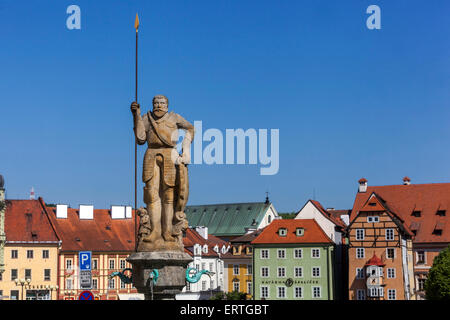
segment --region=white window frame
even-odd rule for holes
[[[268,278],[270,275],[270,268],[266,266],[262,266],[260,270],[261,279],[262,278]],[[264,275],[264,270],[267,270],[267,275]]]
[[[294,278],[303,278],[303,267],[299,266],[295,266],[294,269]],[[297,270],[300,270],[300,276],[297,275]]]
[[[386,248],[386,258],[389,259],[395,259],[396,257],[396,252],[395,248]],[[388,252],[389,250],[393,250],[393,257],[389,257]]]
[[[73,259],[66,259],[66,270],[73,270]]]
[[[119,264],[121,270],[125,269],[126,267],[126,260],[124,259],[120,259]]]
[[[387,277],[388,279],[392,279],[396,278],[396,269],[394,268],[387,268]]]
[[[367,216],[367,222],[370,223],[378,223],[379,221],[379,216]]]
[[[389,241],[394,241],[395,237],[395,233],[393,228],[389,228],[385,230],[385,239]]]
[[[252,275],[253,273],[253,266],[252,264],[248,264],[246,270],[247,274],[246,272],[246,275]]]
[[[252,281],[247,281],[247,294],[252,294],[253,285]]]
[[[270,290],[269,286],[260,286],[260,298],[264,298],[265,299],[270,298]],[[263,293],[265,290],[267,294],[263,294]]]
[[[287,229],[285,228],[280,228],[278,231],[278,235],[282,237],[286,237],[287,235]]]
[[[109,269],[111,270],[115,269],[115,259],[109,259],[108,262]]]
[[[277,286],[277,298],[282,299],[288,298],[287,297],[286,286]],[[283,296],[280,295],[280,289],[283,289]]]
[[[360,247],[356,248],[356,258],[359,259],[364,259],[365,257],[365,248],[363,247]],[[362,252],[362,255],[358,254],[361,252]]]
[[[260,254],[260,259],[270,259],[270,257],[269,250],[267,249],[261,249]]]
[[[321,286],[313,286],[311,287],[312,299],[317,299],[322,298],[322,293]],[[319,296],[317,297],[313,296],[316,294],[314,294],[314,290],[315,288],[319,289]]]
[[[235,281],[234,283],[233,281],[233,291],[240,292],[240,283],[239,281]]]
[[[396,289],[388,289],[388,300],[396,300]]]
[[[280,259],[286,259],[286,249],[277,249],[277,258]]]
[[[237,264],[233,264],[233,275],[239,275],[240,273],[240,268],[239,264],[235,265]],[[237,267],[237,271],[236,273],[236,269]]]
[[[320,258],[320,249],[318,248],[312,248],[311,251],[311,258],[318,259]],[[318,254],[316,257],[314,254],[314,252],[317,252]]]
[[[299,248],[297,248],[293,250],[294,259],[302,259],[303,257],[303,249]],[[299,252],[299,256],[298,254]]]
[[[286,276],[286,267],[278,267],[277,270],[277,277],[280,278],[285,278]],[[281,276],[280,274],[280,270],[282,274]]]
[[[294,298],[301,298],[299,299],[303,298],[303,287],[294,287],[293,290],[293,294]],[[297,295],[297,290],[298,288],[300,292],[300,296]]]
[[[356,240],[364,240],[365,238],[365,229],[356,229]]]
[[[321,276],[321,270],[320,266],[313,266],[311,269],[311,277],[314,278],[320,278]],[[318,275],[314,275],[314,272],[315,270],[318,271]]]

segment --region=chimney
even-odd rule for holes
[[[32,186],[30,193],[30,200],[35,200],[35,194],[34,189]]]
[[[362,193],[367,191],[367,180],[365,178],[361,178],[358,182],[359,182],[359,187],[358,192],[361,192]]]
[[[411,179],[409,177],[405,176],[403,179],[403,185],[410,185],[410,183]]]
[[[67,205],[60,204],[56,205],[56,217],[57,219],[61,218],[62,219],[66,219],[67,217],[67,213],[68,205]]]
[[[206,240],[208,239],[208,227],[204,226],[199,226],[195,228],[195,231],[198,233]]]

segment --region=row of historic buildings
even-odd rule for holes
[[[360,180],[352,209],[338,210],[323,207],[318,201],[308,200],[293,219],[282,219],[267,197],[265,202],[188,206],[186,212],[190,226],[183,237],[185,250],[194,259],[188,267],[205,272],[196,283],[188,283],[177,299],[207,299],[219,292],[243,291],[252,299],[339,299],[362,300],[372,299],[393,300],[424,299],[424,280],[435,256],[450,243],[447,209],[450,204],[450,183],[412,184],[406,176],[402,184],[386,186],[369,186],[366,179]],[[134,212],[127,206],[113,206],[109,209],[95,209],[89,205],[81,205],[77,208],[71,208],[66,205],[47,205],[42,198],[35,200],[5,200],[5,190],[0,187],[0,299],[77,299],[81,291],[79,283],[78,252],[92,251],[92,291],[96,299],[126,299],[137,294],[132,285],[122,282],[119,277],[110,278],[111,273],[131,267],[125,259],[135,250],[135,225]]]

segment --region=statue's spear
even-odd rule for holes
[[[135,26],[136,34],[136,40],[135,61],[135,99],[136,103],[138,100],[138,33],[139,21],[138,14],[136,14],[135,23],[134,28]],[[135,191],[135,223],[134,227],[135,235],[135,251],[137,251],[137,233],[138,235],[137,228],[137,141],[135,137],[135,179],[134,183]]]

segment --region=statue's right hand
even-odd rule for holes
[[[132,113],[135,114],[135,113],[140,114],[140,105],[135,101],[131,103],[131,107],[130,108]]]

